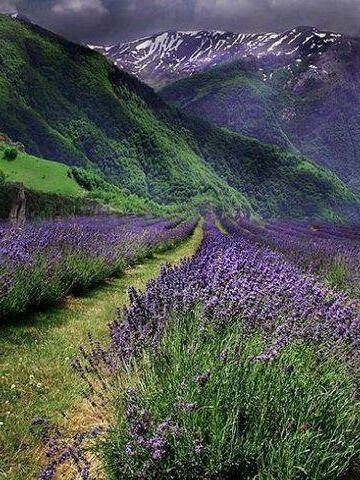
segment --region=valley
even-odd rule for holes
[[[245,34],[219,31],[166,32],[128,43],[94,47],[117,65],[160,91],[163,98],[187,112],[235,131],[304,155],[316,163],[331,169],[359,191],[359,179],[353,175],[354,168],[358,172],[359,144],[359,88],[360,44],[359,39],[310,27],[304,26],[278,33]]]
[[[290,26],[281,14],[268,28],[259,20],[258,33],[243,33],[220,27],[229,3],[201,1],[201,10],[181,2],[170,9],[167,0],[139,10],[139,1],[116,8],[111,1],[44,0],[43,12],[30,0],[27,11],[25,1],[0,7],[0,479],[22,480],[358,480],[360,475],[360,421],[359,384],[360,362],[360,39],[342,28],[337,32],[317,22],[315,26]],[[203,24],[186,20],[202,10],[209,15]],[[211,9],[216,8],[218,20],[209,29]],[[254,0],[254,17],[261,11],[258,0]],[[170,26],[164,22],[169,12],[173,15]]]

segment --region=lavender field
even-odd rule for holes
[[[195,222],[181,223],[149,218],[108,216],[110,217],[81,217],[73,219],[47,220],[43,222],[12,226],[4,223],[0,225],[0,317],[19,315],[31,307],[37,307],[53,303],[62,299],[66,294],[92,286],[113,275],[121,273],[128,265],[158,250],[169,248],[189,235],[195,226]]]
[[[359,391],[360,341],[359,301],[357,296],[360,246],[358,227],[338,226],[300,222],[278,222],[260,226],[243,219],[233,222],[221,220],[226,233],[220,233],[211,217],[204,223],[204,238],[197,252],[178,266],[164,266],[156,280],[149,282],[145,291],[129,290],[130,304],[118,311],[117,317],[109,326],[110,341],[103,345],[94,338],[80,346],[79,357],[72,361],[71,367],[87,387],[86,399],[102,420],[70,436],[43,418],[34,419],[33,428],[43,437],[47,459],[38,480],[57,478],[66,471],[86,480],[100,478],[100,473],[110,479],[332,479],[336,480],[357,478],[360,443]]]
[[[0,0],[0,480],[360,480],[360,0]]]

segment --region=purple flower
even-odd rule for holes
[[[127,389],[127,393],[130,397],[134,397],[132,398],[136,397],[136,395],[137,393],[135,388],[134,387],[130,387]]]
[[[37,417],[32,420],[32,426],[42,426],[48,423],[47,420],[40,417]]]
[[[72,366],[86,381],[90,373],[96,376],[96,385],[104,381],[103,369],[111,376],[125,370],[133,359],[150,349],[156,354],[171,318],[191,312],[196,309],[200,310],[199,336],[207,334],[208,329],[215,332],[232,327],[238,334],[240,342],[217,353],[224,364],[231,352],[231,360],[241,356],[242,339],[254,336],[262,340],[260,351],[252,361],[270,363],[290,344],[302,342],[315,346],[318,362],[334,356],[358,374],[360,363],[360,330],[359,305],[351,296],[321,281],[318,273],[331,267],[334,257],[345,264],[353,285],[359,284],[360,260],[360,227],[329,226],[321,225],[314,230],[306,223],[287,221],[258,226],[243,218],[237,224],[222,222],[229,235],[222,235],[215,226],[212,219],[207,218],[204,227],[204,238],[196,254],[175,267],[164,265],[157,279],[150,282],[144,291],[130,290],[130,305],[118,312],[117,318],[110,325],[110,342],[107,348],[101,349],[94,344],[91,351],[82,353],[82,363],[76,361]],[[125,448],[126,456],[131,457],[138,447],[145,459],[137,473],[146,465],[145,478],[156,474],[160,462],[167,452],[167,442],[173,441],[179,431],[179,426],[168,417],[156,424],[140,392],[131,387],[125,394],[127,431],[129,442]],[[130,259],[134,253],[133,244],[128,248],[126,230],[114,220],[106,230],[106,237],[99,231],[99,223],[94,228],[85,221],[86,227],[75,222],[68,231],[78,233],[68,243],[75,251],[103,259],[107,265],[112,265],[120,253]],[[147,219],[134,224],[130,221],[126,224],[136,245],[141,234],[145,247],[170,237],[176,232],[165,228],[168,222]],[[24,246],[17,252],[16,246],[12,245],[11,254],[19,260],[19,265],[30,265],[33,259]],[[200,408],[197,401],[176,403],[177,411],[170,413],[182,419],[179,410],[192,414]],[[204,371],[194,376],[192,380],[202,387],[209,382],[210,372]],[[206,448],[206,441],[194,437],[195,454],[202,454]],[[180,225],[175,227],[179,239],[187,227]],[[54,252],[49,256],[52,269],[58,260]],[[292,365],[284,365],[284,373],[290,375],[293,369]],[[89,230],[100,245],[88,240]],[[56,230],[60,237],[63,232],[63,227]],[[189,379],[184,377],[184,387],[188,385]],[[51,232],[51,249],[55,240]],[[43,237],[34,234],[38,242]],[[312,428],[304,424],[303,428]]]
[[[204,447],[203,444],[200,439],[195,439],[194,442],[194,446],[195,452],[197,455],[201,455],[204,451]]]
[[[134,260],[161,246],[173,243],[189,236],[196,224],[196,220],[175,223],[162,219],[110,216],[67,218],[33,223],[28,222],[21,229],[15,228],[10,224],[2,224],[0,228],[0,316],[20,313],[26,308],[37,306],[50,301],[57,301],[67,295],[75,287],[85,288],[116,273]],[[21,285],[23,295],[20,300],[16,295],[16,285]],[[88,278],[85,276],[81,266],[82,262],[86,268],[90,265]],[[52,283],[56,285],[56,289],[49,289]]]
[[[126,445],[125,452],[126,450],[126,455],[129,456],[134,456],[135,454],[135,448],[133,444],[129,443]]]
[[[157,430],[158,433],[162,435],[170,431],[173,427],[173,425],[170,419],[166,419],[158,425]]]
[[[200,386],[204,386],[208,381],[210,377],[210,373],[209,371],[205,371],[204,373],[198,374],[193,378],[194,382],[198,383]]]
[[[160,460],[162,458],[163,454],[164,453],[160,450],[153,450],[151,453],[151,457],[155,460]]]
[[[199,407],[197,402],[192,402],[194,403],[183,403],[179,404],[179,408],[184,411],[190,413],[195,412]]]
[[[52,464],[43,468],[39,475],[38,480],[53,480],[55,476],[55,469],[53,465]]]
[[[81,480],[89,480],[90,478],[90,472],[88,467],[87,466],[85,467],[81,470],[80,475]]]

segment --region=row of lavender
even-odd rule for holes
[[[4,223],[0,224],[0,317],[22,313],[28,308],[57,301],[73,290],[86,288],[114,274],[121,272],[125,266],[148,254],[156,248],[162,248],[188,236],[194,227],[195,222],[181,223],[158,219],[131,217],[103,216],[105,217],[83,217],[54,220],[37,223],[27,223],[19,228]]]
[[[233,235],[224,236],[207,220],[203,243],[192,259],[184,261],[179,267],[164,267],[156,281],[150,282],[145,292],[130,291],[131,304],[110,327],[111,345],[105,349],[95,342],[91,352],[82,351],[83,359],[74,361],[72,365],[99,395],[98,401],[107,401],[116,393],[117,420],[103,446],[110,479],[173,479],[234,478],[339,479],[360,450],[358,400],[354,378],[358,378],[360,363],[360,321],[357,302],[343,292],[335,292],[301,269],[282,254],[257,241],[244,230],[234,229]],[[48,465],[41,478],[52,478],[59,464],[71,458],[76,462],[83,479],[90,478],[89,466],[80,445],[75,445]],[[109,384],[112,394],[105,394]]]
[[[223,223],[227,231],[233,235],[238,235],[252,241],[269,247],[284,254],[288,260],[313,273],[320,273],[332,282],[335,286],[346,287],[359,295],[360,281],[360,227],[347,225],[317,224],[313,222],[279,221],[262,225],[257,225],[241,217],[235,224],[223,218]]]
[[[288,344],[299,339],[315,343],[318,351],[325,355],[338,353],[355,367],[359,369],[360,351],[360,318],[358,313],[359,301],[351,298],[344,292],[334,292],[318,281],[315,276],[304,274],[282,254],[272,250],[237,229],[228,237],[221,234],[209,221],[206,226],[205,238],[200,249],[190,261],[184,262],[180,268],[164,268],[156,282],[152,282],[144,294],[131,293],[132,304],[111,327],[112,344],[108,353],[108,361],[115,366],[135,353],[146,343],[157,344],[171,312],[191,310],[196,304],[201,303],[203,320],[224,324],[235,321],[244,332],[260,330],[266,339],[264,343],[266,346],[259,359],[268,361],[275,357],[280,350]]]

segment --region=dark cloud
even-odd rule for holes
[[[0,12],[3,13],[14,13],[16,10],[16,6],[14,1],[10,0],[0,0]]]
[[[254,31],[280,30],[299,25],[310,25],[354,35],[360,35],[360,0],[0,0],[0,11],[8,12],[17,9],[33,21],[75,40],[93,42],[107,42],[132,38],[162,30],[175,29],[198,29],[202,28],[228,30],[245,32]]]

